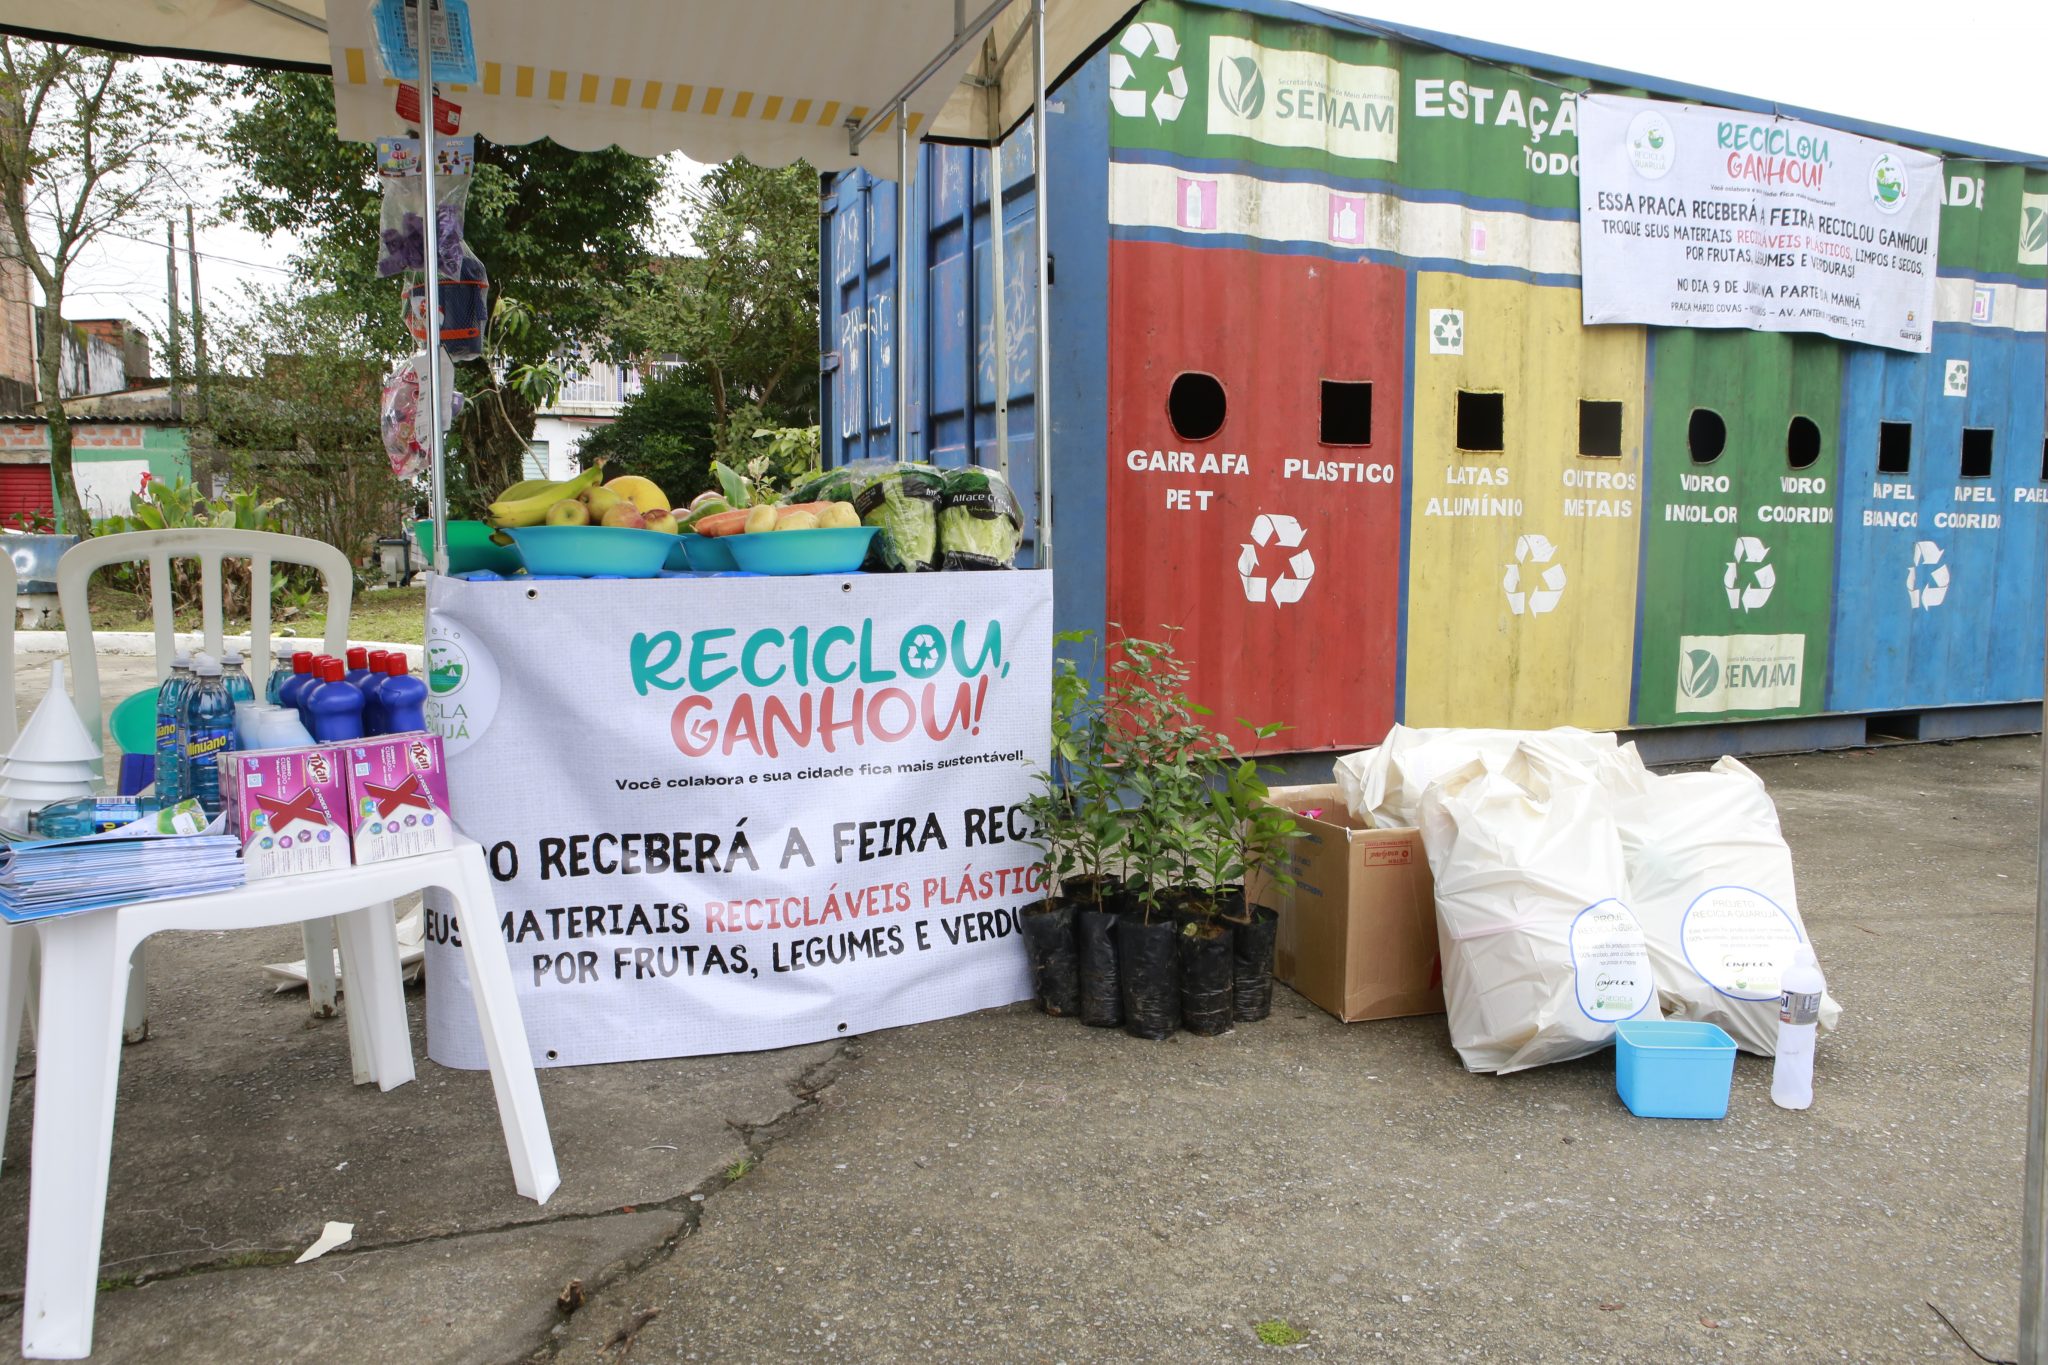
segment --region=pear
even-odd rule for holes
[[[610,524],[607,519],[608,514],[615,508],[623,505],[631,509],[634,504],[620,492],[605,486],[597,486],[589,489],[584,495],[593,523]]]

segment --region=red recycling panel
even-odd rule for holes
[[[1397,664],[1406,293],[1403,272],[1386,266],[1230,249],[1114,240],[1110,245],[1107,620],[1133,637],[1179,626],[1178,646],[1193,668],[1193,693],[1233,732],[1236,718],[1289,726],[1271,750],[1354,748],[1381,740],[1394,719]]]

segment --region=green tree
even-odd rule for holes
[[[577,448],[577,458],[584,467],[604,457],[609,475],[634,474],[650,478],[679,503],[713,486],[710,465],[717,453],[715,404],[708,387],[695,371],[681,367],[656,375],[625,404],[618,418],[587,436]]]
[[[71,270],[85,250],[107,232],[153,226],[167,215],[175,196],[172,172],[184,118],[197,89],[181,68],[100,51],[0,36],[0,252],[23,263],[43,295],[38,383],[48,428],[52,471],[59,511],[66,529],[82,533],[88,525],[73,475],[71,433],[63,405],[60,379],[66,327],[62,315]]]
[[[658,262],[642,273],[614,313],[609,330],[615,345],[628,354],[677,356],[699,376],[710,398],[721,443],[729,442],[736,419],[746,412],[744,425],[780,428],[808,426],[816,421],[819,272],[818,174],[803,162],[780,168],[759,167],[741,158],[716,166],[684,196],[695,255]]]

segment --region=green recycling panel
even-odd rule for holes
[[[1823,708],[1831,611],[1843,347],[1830,339],[1779,334],[1657,329],[1651,346],[1649,500],[1641,587],[1635,722],[1647,726],[1815,713]]]

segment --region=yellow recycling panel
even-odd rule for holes
[[[1404,720],[1411,725],[1616,728],[1628,723],[1643,487],[1645,334],[1641,327],[1582,327],[1579,290],[1422,271],[1416,277],[1412,462]]]

